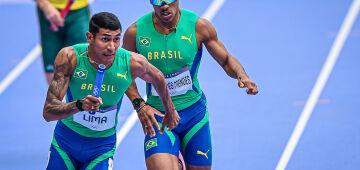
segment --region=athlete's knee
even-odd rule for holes
[[[148,170],[170,170],[168,169],[175,170],[179,170],[179,167],[178,158],[174,155],[167,153],[157,153],[152,155],[146,159],[146,165]]]

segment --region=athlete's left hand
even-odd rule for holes
[[[168,126],[167,131],[169,131],[175,128],[178,124],[180,120],[180,118],[177,111],[175,110],[174,110],[170,112],[166,112],[164,119],[163,117],[162,126],[160,132],[162,134],[163,134],[166,126]]]
[[[243,78],[239,77],[238,80],[238,85],[240,88],[244,88],[247,87],[246,93],[249,95],[256,95],[258,93],[258,89],[255,83],[248,78]]]
[[[156,133],[153,126],[154,125],[157,130],[160,130],[160,128],[158,124],[156,118],[155,120],[155,115],[157,115],[161,117],[164,117],[164,114],[163,114],[159,111],[149,105],[145,105],[142,109],[140,109],[138,113],[138,117],[142,125],[144,134],[147,135],[148,133],[150,137],[154,137],[156,134]]]

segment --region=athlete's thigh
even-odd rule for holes
[[[88,138],[85,143],[83,147],[83,151],[84,155],[87,155],[85,159],[80,167],[80,169],[84,169],[88,170],[92,169],[101,170],[105,170],[112,169],[113,165],[113,157],[116,147],[116,134],[107,137],[97,138]]]
[[[152,155],[158,153],[168,153],[177,156],[179,155],[180,144],[180,140],[178,134],[172,131],[165,131],[162,135],[159,130],[158,131],[154,125],[153,127],[155,130],[156,134],[153,138],[148,135],[145,136],[144,145],[145,159],[146,159]],[[160,122],[158,122],[160,127],[162,126]]]
[[[62,169],[75,170],[78,164],[76,160],[68,155],[67,153],[62,150],[58,147],[52,145],[49,152],[47,164],[47,170],[57,170]]]
[[[183,136],[181,145],[183,157],[186,164],[194,166],[211,166],[212,162],[212,145],[210,129],[207,111],[206,112],[206,113],[201,121],[194,125],[191,129],[187,131],[185,135]]]

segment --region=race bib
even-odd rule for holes
[[[100,109],[94,114],[90,114],[89,112],[85,111],[77,113],[73,115],[73,120],[78,123],[92,130],[99,131],[103,131],[114,127],[115,125],[116,116],[117,112],[117,105],[104,109]]]
[[[164,75],[170,94],[170,96],[175,96],[185,94],[187,91],[192,90],[192,86],[193,84],[189,69],[187,65],[186,67],[180,70],[173,73],[167,74]],[[155,86],[151,86],[152,89],[151,90],[153,96],[159,96],[154,87]]]

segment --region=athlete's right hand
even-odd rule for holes
[[[86,96],[84,99],[81,100],[82,104],[82,108],[86,111],[98,111],[100,107],[100,105],[102,105],[103,104],[102,99],[101,97],[98,98],[91,95]]]
[[[143,131],[145,135],[149,134],[150,137],[152,137],[156,135],[156,133],[153,127],[153,124],[159,131],[160,129],[160,128],[157,121],[154,116],[155,114],[161,117],[164,117],[164,113],[163,115],[161,112],[149,105],[145,105],[142,109],[140,109],[138,113],[138,117],[142,125]]]
[[[249,95],[256,95],[258,93],[258,89],[256,84],[248,78],[243,78],[239,77],[238,80],[238,85],[240,88],[244,88],[247,87],[246,92]]]

